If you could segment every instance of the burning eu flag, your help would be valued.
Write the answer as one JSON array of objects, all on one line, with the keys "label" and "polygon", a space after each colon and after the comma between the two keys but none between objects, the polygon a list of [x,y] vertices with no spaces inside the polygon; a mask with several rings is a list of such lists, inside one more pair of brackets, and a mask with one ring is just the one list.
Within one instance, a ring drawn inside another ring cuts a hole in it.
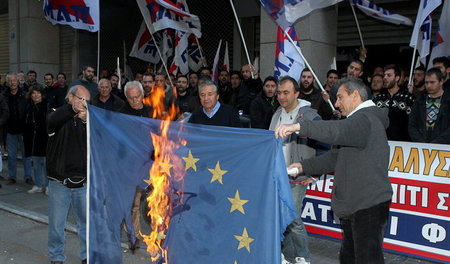
[{"label": "burning eu flag", "polygon": [[[291,195],[280,140],[275,139],[272,131],[209,126],[171,122],[168,138],[180,143],[173,153],[182,161],[171,165],[170,170],[184,170],[183,180],[171,180],[170,186],[172,209],[170,223],[163,246],[167,252],[168,264],[189,263],[281,263],[281,242],[285,228],[297,216]],[[130,116],[107,111],[91,106],[89,110],[89,146],[90,150],[89,207],[89,263],[122,263],[120,245],[120,225],[124,219],[130,219],[131,206],[136,186],[145,187],[152,161],[153,145],[150,133],[159,134],[160,120]]]}]

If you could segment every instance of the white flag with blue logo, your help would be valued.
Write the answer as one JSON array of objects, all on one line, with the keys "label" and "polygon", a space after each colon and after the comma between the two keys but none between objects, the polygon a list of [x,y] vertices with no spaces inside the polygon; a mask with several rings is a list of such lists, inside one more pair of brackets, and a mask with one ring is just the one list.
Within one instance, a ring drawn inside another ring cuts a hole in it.
[{"label": "white flag with blue logo", "polygon": [[417,49],[420,55],[422,63],[426,60],[427,55],[429,54],[429,50],[431,35],[431,24],[432,18],[431,20],[430,14],[443,2],[440,0],[421,0],[412,36],[410,43],[410,46]]}]

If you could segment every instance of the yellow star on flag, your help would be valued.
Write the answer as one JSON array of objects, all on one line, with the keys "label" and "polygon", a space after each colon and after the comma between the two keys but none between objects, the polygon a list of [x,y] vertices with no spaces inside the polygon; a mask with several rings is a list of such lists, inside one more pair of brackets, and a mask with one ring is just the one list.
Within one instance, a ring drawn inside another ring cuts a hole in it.
[{"label": "yellow star on flag", "polygon": [[247,231],[245,227],[242,234],[242,236],[234,235],[235,238],[239,241],[238,250],[244,247],[246,248],[249,253],[250,251],[250,243],[254,241],[255,239],[249,237]]},{"label": "yellow star on flag", "polygon": [[222,176],[229,171],[225,170],[221,170],[219,160],[216,165],[215,169],[207,169],[212,173],[212,177],[210,183],[211,183],[217,180],[218,181],[221,183],[219,184],[223,184],[222,180]]},{"label": "yellow star on flag", "polygon": [[193,157],[191,152],[189,149],[188,156],[186,157],[182,157],[186,164],[185,170],[187,171],[190,167],[191,168],[195,171],[197,171],[196,162],[200,160],[201,159],[195,158]]},{"label": "yellow star on flag", "polygon": [[246,214],[245,213],[243,206],[245,204],[249,201],[247,200],[241,200],[240,198],[239,191],[237,190],[234,198],[227,198],[231,203],[232,204],[231,206],[230,213],[236,210],[240,211],[242,214]]},{"label": "yellow star on flag", "polygon": [[170,169],[174,166],[173,165],[169,163],[161,162],[160,164],[159,162],[160,169],[161,167],[162,172],[166,173],[168,176],[172,176],[171,175]]},{"label": "yellow star on flag", "polygon": [[237,261],[234,261],[234,264],[238,264]]}]

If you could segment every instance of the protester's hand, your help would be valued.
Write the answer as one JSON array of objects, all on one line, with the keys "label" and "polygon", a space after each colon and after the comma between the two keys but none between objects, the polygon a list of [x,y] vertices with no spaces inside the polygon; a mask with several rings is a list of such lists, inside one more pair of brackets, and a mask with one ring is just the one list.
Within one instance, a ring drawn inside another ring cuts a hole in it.
[{"label": "protester's hand", "polygon": [[359,59],[364,62],[365,62],[365,60],[367,56],[367,50],[366,48],[360,47]]},{"label": "protester's hand", "polygon": [[313,183],[316,181],[312,178],[308,178],[300,182],[301,184],[305,186],[309,184]]},{"label": "protester's hand", "polygon": [[253,76],[253,79],[257,79],[259,75],[258,76],[258,72],[257,72],[255,67],[251,64],[249,64],[250,70]]},{"label": "protester's hand", "polygon": [[408,87],[408,92],[411,94],[413,94],[413,87],[414,87],[412,83],[410,83],[409,85],[408,83],[407,89]]},{"label": "protester's hand", "polygon": [[74,112],[79,113],[81,111],[85,111],[86,109],[86,100],[76,98],[76,100],[73,100],[72,104],[72,108]]},{"label": "protester's hand", "polygon": [[81,120],[86,121],[87,114],[87,110],[85,109],[80,111],[79,111],[76,116],[81,119]]},{"label": "protester's hand", "polygon": [[300,131],[300,127],[299,123],[294,123],[296,124],[282,125],[280,126],[275,129],[275,137],[277,138],[281,138],[289,135],[297,131]]},{"label": "protester's hand", "polygon": [[287,169],[290,170],[288,169],[296,168],[298,169],[298,173],[296,174],[290,174],[288,175],[294,177],[298,174],[304,173],[303,172],[303,171],[301,163],[294,163],[290,165],[289,165]]},{"label": "protester's hand", "polygon": [[330,98],[330,96],[327,91],[322,91],[322,97],[325,102],[329,102],[328,101]]},{"label": "protester's hand", "polygon": [[342,118],[342,113],[338,110],[334,110],[333,113],[333,117],[338,120]]}]

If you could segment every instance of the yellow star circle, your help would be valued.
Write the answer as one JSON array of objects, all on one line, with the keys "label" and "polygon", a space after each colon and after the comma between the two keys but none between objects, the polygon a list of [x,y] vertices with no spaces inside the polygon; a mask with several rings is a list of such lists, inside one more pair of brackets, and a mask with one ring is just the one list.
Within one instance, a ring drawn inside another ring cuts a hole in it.
[{"label": "yellow star circle", "polygon": [[222,178],[224,174],[228,172],[227,170],[222,170],[220,167],[220,162],[218,161],[214,169],[207,169],[212,173],[212,177],[210,183],[211,183],[217,180],[218,182],[219,180],[220,184],[223,184]]},{"label": "yellow star circle", "polygon": [[191,168],[195,171],[197,171],[196,162],[200,160],[201,159],[195,158],[194,158],[190,150],[189,149],[188,156],[186,157],[182,157],[186,164],[185,168],[186,172],[189,168]]},{"label": "yellow star circle", "polygon": [[236,210],[240,211],[242,214],[246,214],[245,213],[243,206],[245,204],[249,201],[247,200],[241,200],[240,198],[239,191],[237,190],[234,198],[228,198],[230,197],[226,198],[231,202],[231,206],[230,213]]},{"label": "yellow star circle", "polygon": [[255,239],[249,237],[247,231],[245,227],[242,234],[242,236],[234,235],[235,238],[239,241],[238,250],[244,247],[246,248],[249,253],[250,251],[250,243],[254,241]]}]

